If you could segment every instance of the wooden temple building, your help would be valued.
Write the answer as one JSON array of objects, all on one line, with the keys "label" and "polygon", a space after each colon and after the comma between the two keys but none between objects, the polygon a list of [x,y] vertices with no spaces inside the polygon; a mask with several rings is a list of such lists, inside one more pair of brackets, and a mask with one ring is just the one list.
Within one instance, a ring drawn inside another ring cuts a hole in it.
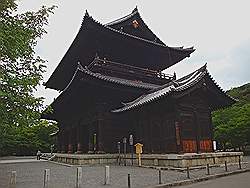
[{"label": "wooden temple building", "polygon": [[164,74],[162,71],[188,57],[194,52],[194,48],[170,47],[163,43],[149,28],[142,19],[136,7],[131,14],[107,24],[102,24],[96,21],[86,12],[80,29],[69,49],[45,85],[46,87],[61,91],[59,95],[51,105],[53,112],[43,113],[42,118],[58,121],[59,126],[57,150],[63,153],[117,153],[117,143],[132,134],[134,138],[134,143],[140,142],[144,145],[143,153],[175,153],[198,152],[213,152],[212,140],[213,136],[211,117],[211,111],[233,104],[234,100],[223,92],[209,74],[205,65],[193,72],[181,78],[177,79],[175,74],[171,75]]}]

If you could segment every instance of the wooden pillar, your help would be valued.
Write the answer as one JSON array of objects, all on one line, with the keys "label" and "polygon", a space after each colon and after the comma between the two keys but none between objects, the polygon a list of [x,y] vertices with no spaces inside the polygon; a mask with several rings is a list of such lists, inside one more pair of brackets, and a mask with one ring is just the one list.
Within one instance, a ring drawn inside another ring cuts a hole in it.
[{"label": "wooden pillar", "polygon": [[62,130],[63,129],[59,128],[59,133],[58,131],[57,139],[56,143],[57,153],[60,153],[62,149],[62,140],[61,142],[62,136]]},{"label": "wooden pillar", "polygon": [[97,118],[97,152],[100,153],[104,153],[103,140],[104,142],[103,138],[104,130],[103,132],[104,128],[104,115],[106,104],[107,103],[99,102],[101,103],[97,103],[96,105],[97,115],[98,113]]},{"label": "wooden pillar", "polygon": [[180,153],[182,151],[181,146],[181,127],[179,121],[175,121],[174,125],[175,127],[175,132],[176,136],[175,134],[176,142],[176,147],[177,153]]},{"label": "wooden pillar", "polygon": [[208,124],[209,128],[209,132],[210,131],[209,135],[211,142],[212,146],[211,144],[211,151],[208,152],[214,152],[215,150],[213,143],[214,133],[213,134],[213,129],[212,116],[210,107],[208,112],[209,118],[209,126]]},{"label": "wooden pillar", "polygon": [[61,153],[62,151],[62,137],[63,139],[62,131],[62,127],[60,127],[59,130],[57,138],[57,147],[56,145],[57,149],[57,153]]},{"label": "wooden pillar", "polygon": [[78,154],[82,153],[82,149],[81,138],[81,127],[79,124],[76,128],[76,138],[77,136],[76,140],[77,144],[77,149],[76,153]]},{"label": "wooden pillar", "polygon": [[104,122],[101,118],[100,120],[99,118],[97,128],[98,128],[97,137],[97,142],[98,140],[97,147],[98,153],[104,153],[103,142],[103,130]]},{"label": "wooden pillar", "polygon": [[181,113],[181,107],[176,104],[175,102],[173,115],[171,115],[169,119],[170,119],[170,125],[171,129],[172,129],[172,126],[175,131],[175,138],[174,137],[173,141],[175,140],[175,152],[179,153],[183,153],[183,144],[182,140],[183,138],[181,137],[182,129],[182,119],[180,115]]},{"label": "wooden pillar", "polygon": [[89,138],[88,145],[88,153],[94,153],[93,146],[93,141],[94,129],[92,124],[89,124],[88,127],[88,134],[89,132],[88,136]]},{"label": "wooden pillar", "polygon": [[72,142],[72,127],[69,127],[68,132],[68,151],[69,155],[71,153],[73,153]]},{"label": "wooden pillar", "polygon": [[149,153],[153,153],[153,149],[152,134],[152,121],[149,117],[148,123],[148,127],[149,141]]},{"label": "wooden pillar", "polygon": [[145,144],[144,142],[145,146],[144,144],[144,149],[146,153],[150,153],[150,142],[149,138],[150,140],[149,135],[149,121],[148,123],[149,119],[147,118],[144,119],[146,120],[142,120],[143,126],[143,133],[144,137],[143,135],[144,139],[143,137]]},{"label": "wooden pillar", "polygon": [[200,128],[199,123],[197,110],[196,112],[195,108],[193,112],[194,116],[194,121],[196,133],[196,149],[197,151],[195,152],[200,153]]},{"label": "wooden pillar", "polygon": [[61,139],[60,137],[60,144],[59,142],[60,146],[60,153],[65,153],[65,139],[64,141],[65,137],[65,132],[64,127],[61,127],[60,132],[59,131],[60,135]]}]

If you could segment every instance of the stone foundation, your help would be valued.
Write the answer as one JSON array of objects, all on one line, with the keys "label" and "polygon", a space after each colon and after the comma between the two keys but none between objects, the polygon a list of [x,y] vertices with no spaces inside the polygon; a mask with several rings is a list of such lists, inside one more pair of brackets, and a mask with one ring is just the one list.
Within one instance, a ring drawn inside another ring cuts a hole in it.
[{"label": "stone foundation", "polygon": [[180,168],[184,168],[188,166],[190,167],[197,166],[205,166],[206,164],[215,165],[220,164],[224,164],[226,160],[228,164],[233,163],[238,163],[240,158],[241,162],[243,159],[243,153],[241,152],[221,152],[217,153],[203,153],[199,154],[193,153],[181,154],[183,155],[176,154],[156,155],[143,155],[142,160],[142,164],[146,166],[167,166]]},{"label": "stone foundation", "polygon": [[[180,154],[142,154],[142,166],[160,166],[162,167],[167,166],[171,167],[182,168],[194,166],[204,166],[207,164],[213,165],[224,164],[226,160],[228,164],[233,163],[238,163],[239,159],[243,160],[243,152],[220,152],[216,153],[204,153],[198,154],[194,153]],[[118,154],[57,154],[53,160],[58,162],[71,164],[78,165],[84,165],[107,164],[118,164]],[[131,153],[126,156],[126,164],[129,165],[131,164]],[[134,164],[138,164],[138,160],[134,154]],[[121,155],[121,164],[124,164],[124,155]]]},{"label": "stone foundation", "polygon": [[116,154],[59,154],[57,153],[53,161],[70,164],[77,165],[87,165],[104,164],[117,164],[118,160],[118,155]]}]

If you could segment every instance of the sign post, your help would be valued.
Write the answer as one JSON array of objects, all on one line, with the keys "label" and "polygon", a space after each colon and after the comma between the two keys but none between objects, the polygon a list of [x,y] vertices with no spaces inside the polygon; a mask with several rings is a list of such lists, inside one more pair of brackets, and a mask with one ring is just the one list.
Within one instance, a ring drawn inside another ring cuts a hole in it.
[{"label": "sign post", "polygon": [[133,136],[132,133],[129,137],[129,141],[131,153],[131,163],[133,166]]},{"label": "sign post", "polygon": [[124,166],[126,166],[126,152],[127,138],[125,137],[123,138],[124,150]]},{"label": "sign post", "polygon": [[138,166],[141,166],[141,156],[143,144],[137,143],[135,145],[136,149],[136,153],[138,156]]},{"label": "sign post", "polygon": [[121,149],[120,142],[117,142],[118,156],[118,165],[120,165],[121,158],[120,153],[121,153]]}]

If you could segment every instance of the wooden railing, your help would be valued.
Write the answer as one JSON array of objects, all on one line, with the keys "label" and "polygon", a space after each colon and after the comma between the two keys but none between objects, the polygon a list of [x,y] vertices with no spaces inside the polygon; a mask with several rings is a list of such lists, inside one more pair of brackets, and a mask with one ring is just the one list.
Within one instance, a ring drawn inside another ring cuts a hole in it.
[{"label": "wooden railing", "polygon": [[97,58],[87,67],[91,70],[95,70],[99,68],[103,70],[103,69],[111,71],[122,74],[131,74],[139,76],[148,77],[154,78],[171,80],[175,79],[175,75],[166,74],[161,72],[144,68],[134,66],[130,65],[124,64],[119,63],[106,60],[107,59],[102,60],[102,59]]}]

